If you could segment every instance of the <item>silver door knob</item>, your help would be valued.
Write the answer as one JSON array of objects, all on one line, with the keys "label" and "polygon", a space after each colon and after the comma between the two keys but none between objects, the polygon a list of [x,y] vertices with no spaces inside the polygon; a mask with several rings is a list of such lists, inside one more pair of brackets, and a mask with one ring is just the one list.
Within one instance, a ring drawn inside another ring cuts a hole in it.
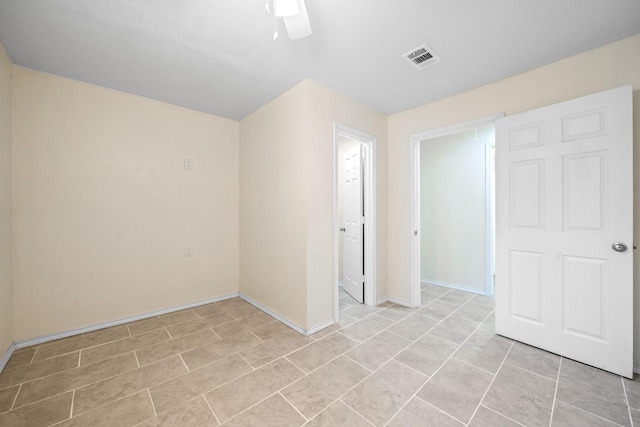
[{"label": "silver door knob", "polygon": [[612,244],[612,249],[615,251],[619,252],[623,252],[627,250],[627,245],[623,243],[619,242],[616,242]]},{"label": "silver door knob", "polygon": [[346,230],[347,229],[343,227],[339,229],[341,232],[345,232]]}]

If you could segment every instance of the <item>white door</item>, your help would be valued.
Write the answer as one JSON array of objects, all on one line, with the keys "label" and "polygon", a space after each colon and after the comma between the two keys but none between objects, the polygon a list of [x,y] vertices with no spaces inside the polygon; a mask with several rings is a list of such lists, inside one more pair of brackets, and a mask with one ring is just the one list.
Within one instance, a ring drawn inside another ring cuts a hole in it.
[{"label": "white door", "polygon": [[358,145],[344,154],[344,198],[343,202],[344,236],[343,263],[344,280],[343,284],[344,290],[360,303],[364,303],[364,266],[363,261],[364,257],[363,200],[362,159],[363,152],[362,143]]},{"label": "white door", "polygon": [[[496,332],[500,334],[599,368],[628,377],[632,376],[633,354],[633,252],[632,89],[627,86],[497,120],[496,124],[497,222],[496,279]],[[615,243],[626,244],[626,250]]]}]

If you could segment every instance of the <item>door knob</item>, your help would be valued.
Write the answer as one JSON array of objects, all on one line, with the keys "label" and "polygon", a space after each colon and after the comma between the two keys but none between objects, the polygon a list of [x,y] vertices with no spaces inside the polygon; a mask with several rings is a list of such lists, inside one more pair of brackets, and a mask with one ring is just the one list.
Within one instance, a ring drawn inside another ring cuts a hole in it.
[{"label": "door knob", "polygon": [[612,244],[612,249],[615,251],[619,252],[623,252],[627,250],[627,245],[623,243],[619,242],[616,242]]},{"label": "door knob", "polygon": [[341,232],[345,232],[346,230],[347,229],[343,227],[339,229]]}]

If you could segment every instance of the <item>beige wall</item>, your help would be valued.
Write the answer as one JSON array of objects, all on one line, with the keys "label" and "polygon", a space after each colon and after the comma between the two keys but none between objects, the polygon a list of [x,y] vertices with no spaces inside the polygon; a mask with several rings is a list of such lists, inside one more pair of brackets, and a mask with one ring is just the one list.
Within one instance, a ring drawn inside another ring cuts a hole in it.
[{"label": "beige wall", "polygon": [[304,81],[259,110],[241,121],[240,153],[241,199],[241,268],[240,291],[269,309],[307,330],[332,320],[334,291],[333,270],[333,212],[334,158],[333,123],[336,122],[378,137],[378,158],[379,204],[380,218],[379,222],[378,275],[381,285],[385,284],[386,272],[384,267],[386,224],[384,208],[386,201],[386,116],[312,82]]},{"label": "beige wall", "polygon": [[307,216],[306,205],[308,181],[306,166],[307,152],[308,113],[306,108],[307,86],[303,84],[295,87],[241,121],[240,148],[240,292],[302,328],[306,328],[306,293]]},{"label": "beige wall", "polygon": [[11,266],[12,238],[11,218],[12,214],[11,161],[11,87],[12,65],[1,44],[0,47],[0,359],[13,342],[12,321],[13,306],[12,301],[12,270]]},{"label": "beige wall", "polygon": [[[409,139],[412,134],[500,112],[510,115],[555,103],[632,83],[634,90],[634,146],[640,145],[640,34],[630,38],[559,61],[541,68],[402,113],[389,117],[389,184],[388,215],[389,227],[407,232],[389,233],[388,261],[389,269],[389,293],[400,298],[408,298],[410,290],[409,265],[410,251],[409,164]],[[635,261],[635,354],[636,364],[640,364],[640,288],[640,257],[636,256]],[[640,221],[640,174],[635,173],[635,222]],[[634,167],[640,171],[640,150],[634,150]],[[634,234],[636,242],[640,241],[640,227],[636,227]]]},{"label": "beige wall", "polygon": [[[237,122],[127,94],[13,66],[14,264],[14,340],[20,340],[93,325],[238,292],[238,140],[239,126]],[[185,171],[182,163],[186,157],[194,160],[193,171]],[[185,244],[194,245],[194,257],[184,257]]]},{"label": "beige wall", "polygon": [[387,220],[386,216],[387,196],[387,119],[385,115],[311,81],[306,81],[309,88],[310,146],[308,161],[309,185],[307,190],[308,198],[308,237],[307,272],[308,288],[307,303],[309,307],[308,320],[309,327],[315,327],[331,319],[333,315],[334,286],[333,281],[333,250],[335,231],[333,227],[334,158],[333,137],[333,123],[337,123],[373,136],[377,138],[377,216],[377,278],[378,282],[377,299],[387,298],[387,273],[386,269],[387,249]]}]

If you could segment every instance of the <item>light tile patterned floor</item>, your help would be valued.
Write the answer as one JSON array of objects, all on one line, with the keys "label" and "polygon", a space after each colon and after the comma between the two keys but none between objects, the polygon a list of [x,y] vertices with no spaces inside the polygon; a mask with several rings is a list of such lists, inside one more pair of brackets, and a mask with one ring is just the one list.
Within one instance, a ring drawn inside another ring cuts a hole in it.
[{"label": "light tile patterned floor", "polygon": [[493,327],[493,299],[437,286],[423,286],[423,308],[412,310],[388,303],[376,308],[356,304],[348,295],[340,293],[341,323],[306,338],[240,299],[219,302],[16,351],[0,376],[0,426],[217,426],[374,426],[625,426],[640,425],[640,384],[495,335]]}]

